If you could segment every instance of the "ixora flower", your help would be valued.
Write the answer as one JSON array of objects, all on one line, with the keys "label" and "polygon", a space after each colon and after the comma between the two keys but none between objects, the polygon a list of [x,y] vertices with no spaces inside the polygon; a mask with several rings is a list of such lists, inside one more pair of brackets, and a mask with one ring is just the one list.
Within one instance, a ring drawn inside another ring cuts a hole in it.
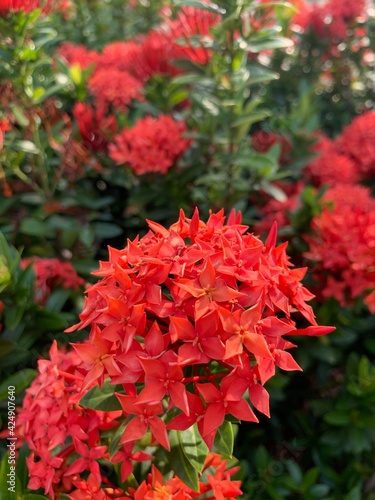
[{"label": "ixora flower", "polygon": [[323,208],[321,214],[314,217],[311,224],[311,232],[305,239],[309,245],[309,249],[304,256],[315,263],[314,273],[322,291],[322,298],[335,297],[344,306],[352,303],[355,298],[363,297],[371,312],[375,312],[375,223],[375,200],[367,187],[346,185],[335,186],[327,190],[322,199],[326,204]]},{"label": "ixora flower", "polygon": [[114,116],[105,116],[104,109],[95,109],[90,104],[79,102],[75,104],[73,111],[73,115],[76,121],[84,146],[88,149],[95,152],[101,152],[106,151],[109,139],[115,135],[117,131],[117,124]]},{"label": "ixora flower", "polygon": [[[176,59],[187,59],[194,63],[205,65],[210,61],[212,52],[204,46],[203,39],[212,40],[212,36],[209,30],[221,22],[221,15],[197,8],[188,6],[180,9],[177,15],[176,19],[167,19],[163,28],[165,35],[174,47],[174,55]],[[183,42],[180,45],[179,41]]]},{"label": "ixora flower", "polygon": [[0,0],[0,15],[5,15],[11,12],[19,11],[23,11],[27,13],[37,9],[41,9],[43,13],[47,14],[51,12],[60,10],[64,11],[70,7],[70,3],[59,0]]},{"label": "ixora flower", "polygon": [[367,111],[353,120],[352,123],[345,127],[341,135],[337,140],[338,147],[341,151],[355,162],[357,166],[362,178],[367,179],[375,179],[375,111]]},{"label": "ixora flower", "polygon": [[45,304],[48,298],[56,287],[67,289],[77,290],[84,285],[84,279],[78,276],[73,266],[70,262],[63,262],[56,258],[48,258],[32,257],[30,258],[23,259],[21,265],[24,268],[31,264],[33,267],[36,278],[35,293],[37,302],[41,304]]},{"label": "ixora flower", "polygon": [[[305,303],[313,296],[300,284],[306,269],[292,269],[285,251],[286,243],[276,247],[276,227],[272,228],[264,244],[241,223],[241,216],[233,211],[226,222],[223,211],[211,215],[206,223],[200,220],[197,210],[190,220],[181,210],[179,219],[169,229],[149,220],[150,229],[146,236],[130,241],[123,250],[109,249],[109,260],[100,263],[100,269],[93,274],[103,278],[87,289],[87,295],[79,323],[66,331],[91,327],[88,339],[82,343],[74,343],[72,352],[60,352],[54,342],[50,352],[51,360],[39,360],[39,373],[27,392],[17,424],[20,440],[26,441],[31,451],[27,461],[30,477],[28,488],[41,489],[53,499],[57,493],[63,493],[73,500],[92,499],[182,499],[202,498],[233,499],[241,495],[240,482],[231,479],[237,468],[229,468],[225,460],[211,452],[217,431],[229,414],[240,420],[257,421],[253,408],[269,416],[269,396],[263,384],[274,375],[276,365],[285,370],[299,370],[299,366],[288,351],[295,345],[285,339],[286,335],[324,335],[335,328],[316,325],[312,308]],[[123,486],[137,463],[151,460],[176,449],[184,453],[179,440],[189,430],[195,436],[193,446],[200,442],[200,465],[193,485],[183,482],[174,472],[175,455],[166,479],[154,465],[150,475],[135,487],[133,481],[126,491],[104,477],[99,463],[113,464],[118,472]],[[297,327],[293,315],[311,326]],[[96,405],[103,394],[105,399],[103,406]]]},{"label": "ixora flower", "polygon": [[125,164],[129,164],[136,174],[140,175],[151,172],[155,172],[165,174],[176,162],[179,158],[190,145],[190,140],[183,138],[183,134],[187,131],[186,124],[182,121],[177,122],[171,116],[165,115],[161,115],[155,118],[149,116],[138,120],[136,124],[131,128],[125,129],[115,137],[114,144],[109,145],[109,152],[110,156],[118,165]]},{"label": "ixora flower", "polygon": [[98,66],[88,80],[88,86],[90,93],[95,97],[96,108],[106,110],[111,109],[126,112],[129,106],[133,100],[143,100],[143,87],[141,82],[125,71],[122,71],[115,68],[107,68]]},{"label": "ixora flower", "polygon": [[[88,344],[72,344],[82,360],[80,368],[85,375],[82,394],[98,383],[101,387],[107,379],[118,388],[117,396],[125,417],[130,419],[119,442],[124,444],[139,440],[149,430],[154,441],[169,450],[168,430],[173,429],[184,430],[196,423],[205,442],[211,449],[218,427],[224,423],[226,415],[232,415],[238,419],[256,422],[257,418],[244,395],[247,391],[251,402],[257,410],[269,415],[268,394],[262,385],[274,375],[276,366],[286,370],[300,370],[299,366],[288,351],[295,345],[285,339],[286,335],[323,335],[333,331],[333,327],[317,326],[311,306],[305,303],[314,296],[300,283],[307,269],[293,269],[286,254],[286,243],[276,247],[276,226],[272,228],[265,244],[248,231],[248,227],[241,224],[241,216],[232,212],[226,224],[223,211],[211,215],[206,223],[200,220],[197,209],[190,220],[181,212],[177,222],[168,229],[149,221],[150,231],[143,237],[130,241],[123,250],[109,249],[109,261],[101,262],[100,269],[94,273],[103,279],[88,288],[86,301],[78,324],[66,331],[91,327]],[[303,320],[311,326],[298,328],[294,319]]]}]

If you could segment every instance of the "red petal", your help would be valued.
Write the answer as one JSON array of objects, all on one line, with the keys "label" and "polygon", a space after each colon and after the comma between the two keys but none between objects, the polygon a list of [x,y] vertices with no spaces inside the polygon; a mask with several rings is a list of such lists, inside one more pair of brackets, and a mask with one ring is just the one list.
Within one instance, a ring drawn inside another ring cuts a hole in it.
[{"label": "red petal", "polygon": [[289,332],[288,335],[301,335],[316,336],[320,336],[328,334],[337,329],[335,328],[337,327],[325,326],[311,326],[306,328],[294,330]]},{"label": "red petal", "polygon": [[126,427],[123,435],[120,441],[120,445],[131,441],[135,441],[143,437],[147,430],[147,424],[138,417],[136,417],[128,423]]},{"label": "red petal", "polygon": [[161,419],[160,417],[154,417],[149,419],[149,425],[151,429],[153,435],[156,441],[157,441],[169,451],[170,451],[170,446],[168,438],[168,436],[165,424]]},{"label": "red petal", "polygon": [[227,412],[231,414],[235,417],[241,420],[257,422],[259,421],[251,409],[248,403],[243,399],[235,402],[228,402]]},{"label": "red petal", "polygon": [[277,350],[275,350],[274,353],[275,357],[275,361],[277,365],[278,366],[284,370],[289,371],[297,370],[302,371],[302,369],[294,359],[291,354],[285,351]]},{"label": "red petal", "polygon": [[218,429],[222,424],[224,420],[225,416],[225,412],[224,408],[223,403],[213,403],[208,406],[203,420],[203,435],[205,436]]},{"label": "red petal", "polygon": [[255,407],[259,411],[266,415],[268,417],[270,417],[269,404],[269,395],[262,385],[258,384],[254,384],[249,387],[249,394],[251,402]]}]

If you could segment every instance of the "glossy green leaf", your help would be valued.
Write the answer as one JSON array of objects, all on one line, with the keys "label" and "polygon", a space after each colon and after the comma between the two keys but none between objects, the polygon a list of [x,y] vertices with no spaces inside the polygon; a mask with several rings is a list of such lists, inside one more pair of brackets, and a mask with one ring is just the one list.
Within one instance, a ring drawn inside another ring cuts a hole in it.
[{"label": "glossy green leaf", "polygon": [[[5,454],[2,459],[0,466],[0,479],[1,477],[0,486],[0,500],[15,500],[21,497],[21,489],[20,482],[15,474],[15,470],[12,472],[11,467],[16,467],[13,465],[8,463],[8,454]],[[13,482],[13,477],[15,478]],[[10,473],[12,476],[9,476]]]},{"label": "glossy green leaf", "polygon": [[178,431],[178,436],[180,444],[181,445],[186,456],[190,463],[198,472],[202,472],[204,466],[204,462],[207,456],[209,451],[207,446],[203,440],[200,434],[196,424],[195,424],[184,431]]},{"label": "glossy green leaf", "polygon": [[118,399],[114,394],[116,390],[117,386],[110,384],[108,380],[106,380],[101,388],[98,386],[94,387],[82,397],[79,403],[81,405],[92,409],[106,411],[110,411],[121,410],[121,405]]},{"label": "glossy green leaf", "polygon": [[212,451],[219,454],[231,457],[233,454],[234,438],[233,427],[231,423],[225,420],[224,422],[218,429],[216,434]]},{"label": "glossy green leaf", "polygon": [[220,14],[224,14],[227,12],[226,11],[216,4],[209,2],[205,2],[197,0],[174,0],[174,4],[178,7],[183,6],[189,6],[208,11],[213,13]]},{"label": "glossy green leaf", "polygon": [[115,453],[120,449],[121,445],[119,444],[127,424],[127,419],[126,421],[121,423],[114,432],[109,447],[109,451],[108,449],[111,459]]},{"label": "glossy green leaf", "polygon": [[8,394],[8,387],[13,386],[15,387],[15,394],[21,393],[24,389],[28,387],[37,374],[36,370],[25,368],[15,373],[4,380],[0,384],[0,400],[6,399]]},{"label": "glossy green leaf", "polygon": [[279,37],[273,37],[254,39],[250,41],[247,41],[242,44],[242,48],[247,51],[254,53],[257,53],[266,50],[285,48],[292,47],[294,42],[288,38],[283,37]]},{"label": "glossy green leaf", "polygon": [[239,127],[244,125],[248,127],[255,123],[263,120],[268,117],[272,114],[270,110],[258,110],[253,112],[248,115],[245,115],[238,118],[232,122],[231,127],[234,128]]},{"label": "glossy green leaf", "polygon": [[167,459],[171,468],[182,481],[188,486],[195,491],[199,491],[199,485],[198,474],[197,470],[193,467],[191,463],[187,457],[182,446],[180,442],[178,431],[171,430],[169,434],[169,439],[171,447],[170,453],[167,454]]}]

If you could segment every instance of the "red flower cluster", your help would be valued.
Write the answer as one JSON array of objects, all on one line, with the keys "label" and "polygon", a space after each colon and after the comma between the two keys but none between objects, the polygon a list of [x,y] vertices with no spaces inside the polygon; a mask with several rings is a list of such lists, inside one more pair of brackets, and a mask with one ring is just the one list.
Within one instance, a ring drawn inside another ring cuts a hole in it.
[{"label": "red flower cluster", "polygon": [[360,179],[360,174],[358,164],[348,155],[343,152],[339,145],[338,141],[332,140],[325,136],[323,136],[312,146],[311,151],[318,155],[310,161],[304,170],[304,174],[308,181],[312,182],[315,186],[319,187],[323,185],[328,185],[332,186],[338,183],[347,184],[356,184]]},{"label": "red flower cluster", "polygon": [[38,364],[39,373],[30,388],[26,390],[26,395],[23,401],[23,407],[18,417],[17,428],[21,439],[26,441],[31,451],[27,461],[30,477],[28,487],[33,490],[41,488],[54,500],[56,491],[69,491],[79,478],[79,474],[89,470],[96,481],[101,482],[101,477],[98,460],[106,455],[106,446],[98,446],[100,439],[100,431],[113,428],[117,423],[115,419],[121,412],[101,412],[82,408],[77,405],[77,396],[81,389],[84,377],[77,367],[81,360],[74,351],[66,353],[59,351],[55,342],[50,351],[51,360],[40,360]]},{"label": "red flower cluster", "polygon": [[[104,278],[89,288],[80,323],[67,331],[92,325],[88,344],[73,344],[82,361],[79,369],[86,372],[83,392],[110,377],[111,384],[121,384],[124,389],[117,394],[125,417],[130,419],[119,443],[126,444],[138,440],[149,430],[155,441],[169,450],[168,429],[185,430],[195,423],[210,449],[217,430],[228,413],[241,420],[257,421],[257,417],[243,396],[248,391],[251,403],[264,414],[269,415],[268,394],[262,385],[274,375],[276,366],[286,370],[301,369],[287,350],[293,346],[283,335],[324,335],[335,328],[317,326],[312,309],[305,302],[313,297],[300,283],[307,269],[291,269],[285,250],[286,244],[276,247],[276,230],[274,226],[265,245],[242,225],[240,214],[232,213],[226,225],[223,211],[211,215],[207,223],[200,220],[197,210],[191,220],[182,211],[179,220],[168,229],[149,221],[150,232],[142,238],[130,241],[124,250],[110,249],[109,262],[101,262],[100,270],[93,273]],[[297,310],[312,326],[298,330],[291,316]],[[173,406],[181,412],[167,424],[164,419]]]},{"label": "red flower cluster", "polygon": [[[337,185],[326,192],[322,200],[328,204],[323,207],[321,214],[313,218],[311,226],[311,234],[305,238],[309,245],[309,251],[305,253],[305,257],[316,263],[314,274],[320,285],[323,297],[333,296],[343,305],[348,305],[358,297],[366,297],[375,287],[375,199],[371,197],[370,190],[364,187],[348,185]],[[375,312],[375,297],[373,293],[366,301],[370,309]]]},{"label": "red flower cluster", "polygon": [[71,5],[69,1],[61,0],[0,0],[0,15],[4,16],[11,12],[22,11],[28,13],[37,9],[41,9],[43,13],[47,14],[55,11],[59,11],[65,12],[69,9]]},{"label": "red flower cluster", "polygon": [[344,40],[348,38],[348,29],[356,18],[365,14],[366,0],[361,0],[354,2],[351,0],[330,0],[323,4],[319,4],[309,5],[303,1],[300,6],[300,12],[294,17],[294,23],[305,29],[310,26],[314,33],[318,36],[330,40]]},{"label": "red flower cluster", "polygon": [[90,150],[96,152],[106,151],[108,142],[113,137],[117,131],[117,125],[115,116],[111,116],[105,117],[103,109],[99,108],[95,109],[87,103],[77,102],[73,109],[73,115],[77,123],[79,131],[81,135],[84,146]]},{"label": "red flower cluster", "polygon": [[162,33],[152,30],[141,41],[137,43],[133,41],[127,42],[117,42],[107,45],[103,50],[99,63],[101,67],[115,67],[128,73],[143,83],[156,74],[174,76],[180,72],[172,63],[175,58],[174,49],[167,37]]},{"label": "red flower cluster", "polygon": [[351,124],[345,127],[337,142],[340,151],[354,161],[362,178],[366,179],[375,178],[375,111],[369,111],[357,117],[353,120]]},{"label": "red flower cluster", "polygon": [[181,121],[177,122],[167,115],[161,115],[156,118],[148,117],[138,120],[134,127],[128,129],[124,129],[120,134],[115,137],[115,143],[109,146],[110,157],[118,164],[129,164],[136,174],[140,175],[145,173],[154,172],[165,174],[176,162],[183,153],[190,146],[190,140],[182,138],[187,129],[185,123]]},{"label": "red flower cluster", "polygon": [[26,392],[22,409],[17,418],[17,429],[19,442],[26,441],[31,451],[31,455],[27,459],[29,474],[28,488],[32,490],[44,489],[44,493],[53,499],[60,493],[66,493],[72,500],[147,499],[189,499],[197,497],[204,493],[212,493],[217,498],[231,498],[241,494],[240,482],[230,480],[238,468],[227,469],[227,462],[214,453],[207,456],[199,484],[199,493],[191,490],[176,475],[164,482],[159,471],[154,467],[151,475],[136,489],[130,489],[127,493],[112,485],[101,473],[98,460],[103,460],[115,464],[120,463],[122,480],[125,481],[133,469],[133,463],[153,459],[153,456],[141,450],[136,451],[134,442],[123,445],[111,458],[106,445],[99,445],[103,440],[101,433],[113,430],[118,424],[117,419],[122,415],[121,411],[106,412],[83,408],[77,403],[84,383],[84,374],[79,367],[80,357],[74,351],[66,352],[59,351],[55,342],[50,349],[50,360],[40,360],[38,364],[39,374]]},{"label": "red flower cluster", "polygon": [[38,303],[45,304],[55,287],[60,287],[66,289],[78,290],[84,283],[83,278],[79,277],[70,262],[63,262],[56,258],[46,258],[30,257],[22,260],[22,267],[25,268],[30,264],[32,264],[36,278],[35,293],[35,298]]},{"label": "red flower cluster", "polygon": [[133,77],[129,73],[113,68],[104,68],[98,67],[89,79],[88,84],[89,91],[95,98],[97,108],[105,110],[112,108],[116,110],[127,111],[129,105],[134,99],[143,100],[143,87],[141,82]]},{"label": "red flower cluster", "polygon": [[305,169],[305,174],[308,180],[312,181],[315,185],[319,186],[327,184],[332,186],[336,184],[354,184],[362,180],[367,180],[375,177],[375,111],[369,111],[353,119],[351,124],[344,128],[341,134],[333,141],[323,135],[313,147],[312,151],[317,152],[318,156],[311,161]]},{"label": "red flower cluster", "polygon": [[176,475],[166,481],[158,470],[153,465],[152,472],[144,482],[134,491],[130,489],[129,493],[132,500],[186,500],[201,497],[201,495],[210,495],[204,497],[218,500],[233,499],[243,494],[240,488],[240,481],[232,481],[231,476],[237,472],[238,468],[226,469],[228,462],[218,455],[211,452],[207,457],[204,466],[203,475],[207,476],[207,482],[200,481],[199,486],[199,492],[194,491],[183,483]]},{"label": "red flower cluster", "polygon": [[[202,42],[201,38],[205,37],[211,40],[212,36],[209,30],[221,22],[221,15],[193,7],[182,7],[178,13],[176,19],[166,19],[164,30],[165,34],[174,48],[175,58],[180,59],[187,59],[195,63],[205,65],[210,61],[211,55],[211,50],[207,49]],[[183,43],[183,45],[178,43],[179,38]],[[195,37],[194,41],[191,39]]]},{"label": "red flower cluster", "polygon": [[58,56],[62,57],[66,61],[69,66],[77,65],[83,70],[97,63],[99,55],[96,51],[87,49],[87,47],[80,45],[75,45],[69,42],[65,42],[59,46],[57,53]]}]

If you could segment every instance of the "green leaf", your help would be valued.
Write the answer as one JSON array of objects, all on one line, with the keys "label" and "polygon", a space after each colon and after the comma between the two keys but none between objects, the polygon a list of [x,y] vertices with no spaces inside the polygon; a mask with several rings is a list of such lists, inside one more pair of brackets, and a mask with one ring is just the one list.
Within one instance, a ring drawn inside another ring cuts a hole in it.
[{"label": "green leaf", "polygon": [[45,222],[40,221],[36,219],[30,218],[26,218],[22,220],[20,227],[20,232],[26,235],[40,237],[46,237],[48,238],[53,237],[54,233],[51,227]]},{"label": "green leaf", "polygon": [[272,2],[267,2],[250,7],[252,11],[266,9],[271,7],[273,8],[274,7],[278,8],[280,7],[287,8],[293,11],[293,12],[297,12],[297,10],[295,6],[289,2],[274,2],[270,1]]},{"label": "green leaf", "polygon": [[119,443],[122,437],[128,421],[126,420],[120,424],[112,436],[112,439],[109,446],[109,452],[111,459],[115,453],[119,450],[121,446]]},{"label": "green leaf", "polygon": [[319,471],[318,467],[313,467],[307,471],[303,478],[302,486],[305,493],[309,491],[312,486],[316,484],[319,475]]},{"label": "green leaf", "polygon": [[278,187],[274,184],[272,184],[264,180],[261,184],[262,189],[276,200],[280,202],[284,202],[287,200],[287,196],[283,190]]},{"label": "green leaf", "polygon": [[180,444],[181,445],[186,456],[190,463],[198,472],[202,472],[204,465],[205,460],[208,454],[209,449],[203,440],[200,434],[196,424],[195,424],[184,431],[178,431],[178,436]]},{"label": "green leaf", "polygon": [[171,448],[170,452],[167,455],[167,459],[171,468],[176,474],[179,478],[182,481],[188,486],[195,491],[199,491],[199,487],[198,474],[197,470],[193,467],[191,463],[187,457],[181,444],[179,438],[178,432],[173,430],[169,432],[169,437]]},{"label": "green leaf", "polygon": [[249,127],[254,123],[261,121],[268,117],[272,115],[271,111],[267,110],[258,110],[254,112],[253,112],[248,115],[245,115],[238,118],[232,122],[231,127],[234,128],[245,125]]},{"label": "green leaf", "polygon": [[[0,500],[15,500],[21,497],[21,489],[20,482],[15,474],[15,470],[14,468],[14,485],[11,483],[7,483],[13,478],[10,476],[8,476],[12,471],[11,467],[16,467],[12,464],[8,464],[8,454],[5,454],[1,462],[0,467],[0,476],[2,479],[0,482]],[[8,489],[14,487],[14,491]]]},{"label": "green leaf", "polygon": [[13,386],[15,387],[15,394],[19,394],[26,388],[27,388],[35,377],[37,372],[34,370],[26,368],[15,373],[4,380],[0,384],[0,400],[7,399],[8,393],[8,387]]},{"label": "green leaf", "polygon": [[233,453],[234,439],[233,427],[231,423],[225,420],[224,422],[218,429],[216,434],[212,451],[221,455],[232,457]]},{"label": "green leaf", "polygon": [[26,459],[30,452],[28,447],[25,442],[19,450],[16,465],[16,475],[20,482],[21,490],[26,490],[29,479],[28,468],[27,469]]},{"label": "green leaf", "polygon": [[258,53],[264,50],[276,49],[292,47],[294,45],[292,40],[288,38],[282,37],[266,37],[264,38],[256,39],[249,41],[243,41],[241,47],[245,50],[254,53]]},{"label": "green leaf", "polygon": [[327,413],[326,413],[323,418],[328,423],[335,426],[346,426],[350,424],[350,418],[347,412],[332,411]]},{"label": "green leaf", "polygon": [[171,83],[174,85],[186,85],[193,84],[198,85],[198,84],[205,87],[209,87],[213,85],[213,83],[212,79],[206,76],[200,76],[194,73],[188,73],[174,78]]},{"label": "green leaf", "polygon": [[118,399],[114,394],[117,386],[111,385],[107,379],[101,388],[98,386],[94,387],[82,397],[79,403],[81,405],[92,409],[106,411],[110,411],[121,410],[122,407]]},{"label": "green leaf", "polygon": [[29,120],[20,107],[15,104],[11,104],[10,107],[14,116],[15,117],[18,124],[22,127],[26,127],[30,124]]},{"label": "green leaf", "polygon": [[116,225],[111,223],[101,222],[95,222],[91,225],[94,231],[99,238],[110,238],[118,236],[122,234],[123,232],[122,228]]},{"label": "green leaf", "polygon": [[39,330],[53,330],[51,331],[64,330],[67,326],[67,322],[63,315],[59,312],[49,311],[44,309],[37,312],[35,316],[35,322]]},{"label": "green leaf", "polygon": [[226,10],[221,8],[221,7],[216,4],[209,2],[205,2],[197,0],[174,0],[174,4],[178,7],[183,6],[189,6],[204,10],[218,14],[222,14],[222,15],[226,13]]},{"label": "green leaf", "polygon": [[215,116],[216,117],[220,115],[220,101],[216,98],[214,96],[206,95],[202,95],[196,94],[198,95],[193,95],[191,96],[192,100],[206,112],[210,114],[211,116]]},{"label": "green leaf", "polygon": [[15,150],[37,155],[42,153],[41,152],[39,148],[31,141],[27,140],[19,140],[14,142],[13,147]]},{"label": "green leaf", "polygon": [[48,299],[47,303],[46,304],[46,309],[53,312],[60,312],[62,308],[66,302],[69,297],[70,293],[70,289],[55,289]]},{"label": "green leaf", "polygon": [[93,244],[95,240],[95,234],[93,228],[87,225],[82,228],[82,231],[80,231],[79,238],[80,242],[87,247],[91,247]]}]

